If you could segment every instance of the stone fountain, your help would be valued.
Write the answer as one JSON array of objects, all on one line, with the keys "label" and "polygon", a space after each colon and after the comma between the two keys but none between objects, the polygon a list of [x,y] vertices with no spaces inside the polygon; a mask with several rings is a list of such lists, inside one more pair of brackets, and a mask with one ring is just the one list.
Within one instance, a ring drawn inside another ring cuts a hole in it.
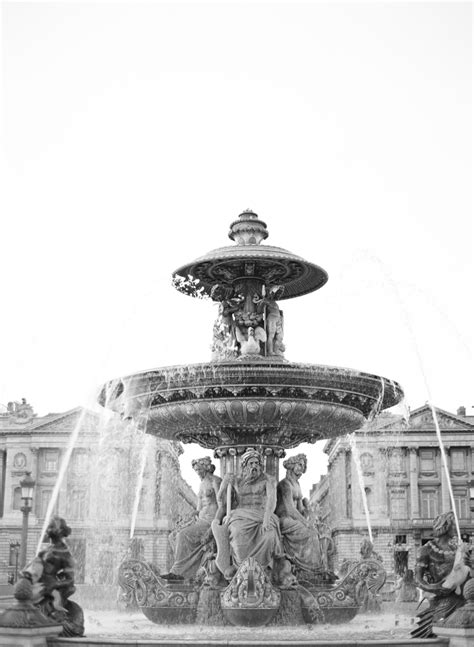
[{"label": "stone fountain", "polygon": [[212,359],[207,363],[154,369],[113,380],[105,385],[99,398],[100,404],[138,422],[149,434],[213,450],[220,463],[221,478],[215,476],[209,458],[192,462],[203,482],[199,495],[202,505],[196,522],[178,532],[178,557],[169,574],[160,573],[153,564],[130,558],[120,566],[121,586],[153,623],[183,623],[255,625],[336,622],[352,619],[359,609],[358,594],[361,584],[372,591],[383,586],[385,574],[378,560],[369,558],[351,565],[341,581],[332,573],[330,559],[330,532],[310,514],[297,481],[306,467],[305,455],[284,462],[288,475],[279,482],[279,463],[288,448],[348,434],[363,426],[367,418],[398,403],[404,395],[399,385],[389,379],[354,370],[290,362],[285,358],[284,317],[279,302],[318,290],[329,280],[326,271],[283,248],[262,244],[268,236],[266,224],[253,211],[245,211],[231,224],[229,236],[236,244],[216,249],[177,269],[173,275],[173,286],[188,296],[209,298],[218,303],[219,313],[213,329]]}]

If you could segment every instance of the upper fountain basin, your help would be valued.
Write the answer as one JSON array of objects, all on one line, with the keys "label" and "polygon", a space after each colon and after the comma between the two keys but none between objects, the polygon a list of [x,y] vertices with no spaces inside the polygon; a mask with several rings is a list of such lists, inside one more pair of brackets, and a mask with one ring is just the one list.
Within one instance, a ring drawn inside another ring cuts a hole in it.
[{"label": "upper fountain basin", "polygon": [[223,363],[207,363],[159,368],[116,379],[105,384],[99,397],[100,404],[144,425],[148,433],[164,438],[188,443],[193,442],[210,449],[225,445],[240,444],[277,445],[287,449],[300,444],[344,435],[362,427],[367,418],[383,409],[396,405],[404,396],[399,384],[382,377],[350,369],[318,365],[290,363],[279,364],[236,361]]},{"label": "upper fountain basin", "polygon": [[199,280],[199,284],[207,295],[211,296],[212,287],[217,284],[232,286],[240,280],[256,279],[266,284],[276,284],[284,286],[285,290],[279,300],[292,298],[306,294],[319,289],[328,281],[328,275],[324,269],[282,248],[266,245],[235,245],[216,249],[181,267],[174,272],[172,276],[191,277]]}]

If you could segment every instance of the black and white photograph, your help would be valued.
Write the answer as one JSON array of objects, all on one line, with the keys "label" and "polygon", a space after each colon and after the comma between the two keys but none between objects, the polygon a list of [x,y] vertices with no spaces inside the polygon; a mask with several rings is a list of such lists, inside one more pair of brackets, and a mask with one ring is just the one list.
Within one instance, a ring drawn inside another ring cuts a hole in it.
[{"label": "black and white photograph", "polygon": [[2,1],[1,6],[2,129],[0,238],[0,645],[32,647],[181,645],[264,646],[368,645],[469,647],[474,641],[474,372],[472,156],[473,2],[370,1],[132,0]]}]

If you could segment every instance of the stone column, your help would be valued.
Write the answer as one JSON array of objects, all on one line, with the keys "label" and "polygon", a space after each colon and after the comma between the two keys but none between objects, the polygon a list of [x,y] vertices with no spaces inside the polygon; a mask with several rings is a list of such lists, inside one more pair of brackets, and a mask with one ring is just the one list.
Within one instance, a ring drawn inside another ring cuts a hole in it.
[{"label": "stone column", "polygon": [[374,517],[378,517],[380,520],[389,518],[388,501],[388,490],[387,485],[388,481],[387,454],[386,448],[379,448],[378,458],[374,455],[374,483],[375,487],[374,498]]},{"label": "stone column", "polygon": [[347,492],[346,463],[346,449],[340,452],[335,459],[334,473],[337,479],[337,487],[329,487],[329,496],[333,497],[334,508],[331,516],[334,521],[339,518],[348,519],[347,500],[348,493]]},{"label": "stone column", "polygon": [[417,452],[417,448],[411,447],[409,450],[409,472],[410,494],[410,516],[412,519],[420,517],[419,497],[418,486]]},{"label": "stone column", "polygon": [[0,449],[0,517],[3,517],[5,492],[4,485],[5,464],[6,462],[6,451]]},{"label": "stone column", "polygon": [[29,468],[31,472],[32,478],[34,478],[36,482],[36,486],[33,495],[32,508],[31,515],[32,519],[32,523],[36,523],[38,508],[38,501],[39,491],[38,484],[40,471],[39,468],[39,448],[36,446],[32,446],[29,448],[31,456],[31,463]]},{"label": "stone column", "polygon": [[[449,493],[449,486],[445,468],[442,457],[440,452],[440,460],[441,482],[441,513],[451,510],[452,506]],[[449,448],[445,448],[446,456],[449,465]]]},{"label": "stone column", "polygon": [[[67,518],[68,508],[67,494],[68,492],[68,472],[66,472],[60,486],[58,496],[57,507],[59,515],[63,517]],[[62,449],[59,450],[58,471],[57,478],[61,469],[62,462],[64,461],[68,450]],[[54,491],[54,485],[53,488]]]}]

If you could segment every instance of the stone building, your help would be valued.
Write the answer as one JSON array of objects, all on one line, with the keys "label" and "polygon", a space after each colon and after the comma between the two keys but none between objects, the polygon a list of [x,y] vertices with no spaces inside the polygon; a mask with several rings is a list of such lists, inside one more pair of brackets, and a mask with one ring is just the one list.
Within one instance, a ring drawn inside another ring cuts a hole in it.
[{"label": "stone building", "polygon": [[[406,569],[413,569],[419,547],[431,537],[433,520],[439,513],[452,509],[448,483],[444,469],[431,408],[426,404],[411,413],[408,425],[403,418],[386,413],[378,416],[366,429],[355,433],[352,440],[346,437],[329,440],[323,449],[328,456],[328,472],[311,488],[310,502],[332,529],[336,550],[336,567],[340,565],[343,559],[358,554],[362,537],[368,535],[366,515],[359,475],[361,474],[373,536],[375,550],[382,556],[387,571],[396,574]],[[474,478],[474,416],[466,415],[465,407],[460,407],[456,415],[440,409],[435,410],[446,454],[455,505],[463,538],[468,541],[474,539],[474,514],[471,510],[470,485]]]},{"label": "stone building", "polygon": [[196,495],[181,476],[178,457],[183,450],[178,443],[156,439],[115,418],[104,419],[100,414],[79,407],[67,412],[37,416],[30,405],[24,400],[20,403],[9,403],[7,411],[0,413],[0,584],[5,584],[15,571],[18,549],[10,545],[20,541],[22,522],[20,481],[28,470],[36,482],[28,527],[27,560],[33,556],[39,544],[48,508],[61,472],[65,469],[53,512],[65,517],[73,532],[68,540],[76,561],[76,582],[88,584],[113,584],[116,580],[117,568],[129,548],[132,525],[134,525],[135,551],[164,570],[169,568],[172,558],[168,535],[177,523],[194,512],[196,507]]}]

